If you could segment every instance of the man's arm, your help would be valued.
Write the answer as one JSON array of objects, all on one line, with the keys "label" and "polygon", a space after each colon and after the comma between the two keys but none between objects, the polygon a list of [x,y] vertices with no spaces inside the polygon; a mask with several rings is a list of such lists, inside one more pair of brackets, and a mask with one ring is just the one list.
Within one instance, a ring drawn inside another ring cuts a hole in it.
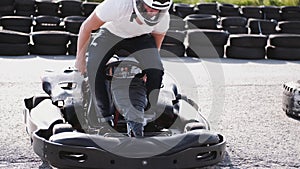
[{"label": "man's arm", "polygon": [[77,52],[76,57],[75,66],[82,74],[86,72],[86,55],[87,49],[90,39],[92,31],[95,30],[99,29],[105,22],[100,19],[97,15],[96,16],[95,10],[82,24],[79,31],[78,37]]},{"label": "man's arm", "polygon": [[151,33],[154,38],[156,45],[158,49],[159,50],[160,50],[162,43],[166,33],[157,33],[153,32]]}]

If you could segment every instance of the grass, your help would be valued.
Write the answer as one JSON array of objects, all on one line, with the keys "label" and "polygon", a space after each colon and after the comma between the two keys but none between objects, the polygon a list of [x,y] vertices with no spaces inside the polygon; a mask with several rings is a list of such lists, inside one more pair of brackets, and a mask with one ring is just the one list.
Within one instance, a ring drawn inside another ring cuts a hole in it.
[{"label": "grass", "polygon": [[[235,4],[241,6],[258,6],[262,5],[271,6],[296,6],[300,5],[300,0],[217,0],[219,1],[213,0],[173,0],[175,4],[176,3],[194,4],[208,2],[213,2],[226,3]],[[88,0],[86,1],[93,2],[101,2],[104,0]],[[86,0],[82,0],[84,1]]]}]

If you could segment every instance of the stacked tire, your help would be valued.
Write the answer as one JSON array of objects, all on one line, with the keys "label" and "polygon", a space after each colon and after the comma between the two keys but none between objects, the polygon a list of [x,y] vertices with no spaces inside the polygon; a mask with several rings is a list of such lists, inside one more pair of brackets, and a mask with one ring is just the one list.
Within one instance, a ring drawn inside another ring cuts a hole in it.
[{"label": "stacked tire", "polygon": [[37,31],[56,30],[61,30],[64,28],[61,25],[61,19],[59,17],[55,16],[43,15],[39,15],[41,16],[36,16],[34,19],[33,32]]},{"label": "stacked tire", "polygon": [[274,35],[270,35],[269,38],[269,45],[267,48],[267,58],[270,59],[289,60],[300,60],[300,54],[299,56],[300,50],[300,35],[298,34],[278,34]]},{"label": "stacked tire", "polygon": [[3,31],[0,31],[0,55],[3,56],[15,56],[28,55],[29,51],[29,45],[28,45],[30,41],[30,35],[25,33],[18,32],[5,30],[1,30]]},{"label": "stacked tire", "polygon": [[248,32],[247,22],[247,18],[239,16],[231,16],[227,17],[221,17],[220,21],[222,28],[222,29],[227,31],[231,34],[247,34]]},{"label": "stacked tire", "polygon": [[167,32],[161,47],[160,54],[163,57],[184,57],[185,49],[184,41],[185,39],[185,32],[183,31],[170,30]]},{"label": "stacked tire", "polygon": [[186,16],[184,20],[186,21],[187,25],[187,29],[217,29],[217,23],[218,25],[217,17],[215,15],[205,14],[193,14]]},{"label": "stacked tire", "polygon": [[37,32],[33,32],[32,35],[32,39],[33,43],[30,47],[30,52],[31,54],[42,55],[66,55],[67,53],[67,44],[69,43],[70,37],[69,33],[68,32],[60,31],[39,31]]},{"label": "stacked tire", "polygon": [[59,6],[60,16],[63,18],[69,16],[82,16],[82,2],[79,0],[61,0],[59,1],[60,7]]},{"label": "stacked tire", "polygon": [[0,17],[2,16],[13,15],[14,13],[14,0],[1,0],[0,3]]},{"label": "stacked tire", "polygon": [[191,14],[195,14],[194,6],[193,6],[189,4],[177,3],[175,4],[174,5],[175,15],[181,18],[185,18],[187,16]]},{"label": "stacked tire", "polygon": [[268,37],[265,35],[245,34],[239,34],[234,35],[230,35],[229,38],[229,46],[226,47],[226,58],[243,59],[265,59],[265,57],[266,53],[265,48],[267,44]]},{"label": "stacked tire", "polygon": [[219,7],[219,12],[220,10],[219,14],[221,17],[234,16],[241,16],[241,15],[240,11],[239,6],[231,4],[221,4]]},{"label": "stacked tire", "polygon": [[35,15],[37,16],[42,15],[59,16],[59,3],[57,2],[45,0],[37,0],[35,1],[36,7],[36,13]]},{"label": "stacked tire", "polygon": [[199,14],[208,14],[218,16],[219,14],[218,8],[218,4],[216,3],[199,3],[198,5],[197,3],[197,8],[196,13]]},{"label": "stacked tire", "polygon": [[227,43],[228,38],[229,34],[228,32],[220,30],[212,30],[197,29],[193,30],[189,30],[187,33],[187,37],[188,45],[186,50],[186,54],[188,57],[209,58],[223,58],[224,56],[224,47]]},{"label": "stacked tire", "polygon": [[276,6],[263,6],[262,5],[261,10],[263,14],[263,19],[269,20],[273,20],[280,21],[281,19],[280,8]]},{"label": "stacked tire", "polygon": [[64,26],[65,30],[69,32],[74,34],[78,34],[79,32],[80,27],[82,23],[83,23],[86,18],[87,17],[81,16],[69,16],[64,18]]},{"label": "stacked tire", "polygon": [[248,19],[250,18],[261,19],[263,18],[263,14],[260,8],[261,7],[253,6],[244,6],[240,7],[240,8],[242,12],[242,16],[247,18]]},{"label": "stacked tire", "polygon": [[300,6],[284,6],[282,7],[281,8],[281,16],[282,20],[287,21],[300,21]]},{"label": "stacked tire", "polygon": [[262,34],[266,35],[273,34],[277,33],[276,29],[277,23],[275,20],[271,20],[257,19],[249,19],[248,22],[248,26],[251,34]]},{"label": "stacked tire", "polygon": [[35,13],[35,1],[33,0],[15,0],[15,14],[18,16],[33,16]]},{"label": "stacked tire", "polygon": [[68,55],[72,55],[76,56],[77,50],[78,35],[76,34],[70,34],[70,43],[68,45]]},{"label": "stacked tire", "polygon": [[278,21],[278,26],[279,32],[285,34],[285,33],[290,34],[300,34],[300,21],[280,21],[279,23]]},{"label": "stacked tire", "polygon": [[100,3],[94,2],[88,2],[84,1],[86,2],[82,2],[82,8],[83,16],[84,16],[88,17]]},{"label": "stacked tire", "polygon": [[32,18],[27,16],[4,16],[0,18],[1,26],[4,28],[2,29],[17,31],[25,33],[29,33],[31,32],[32,22]]}]

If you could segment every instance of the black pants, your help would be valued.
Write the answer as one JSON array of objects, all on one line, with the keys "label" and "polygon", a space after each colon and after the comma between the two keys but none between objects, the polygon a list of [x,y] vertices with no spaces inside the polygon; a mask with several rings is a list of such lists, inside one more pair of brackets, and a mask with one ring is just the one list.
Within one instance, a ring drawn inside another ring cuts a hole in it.
[{"label": "black pants", "polygon": [[162,80],[163,72],[163,67],[160,56],[158,51],[153,37],[149,34],[142,35],[137,37],[125,39],[119,37],[111,33],[106,29],[100,29],[98,33],[92,40],[89,46],[88,55],[87,68],[90,88],[94,103],[95,103],[95,111],[98,113],[96,114],[104,117],[109,115],[112,113],[110,109],[109,99],[105,84],[105,74],[104,69],[106,64],[110,58],[114,55],[116,51],[120,49],[124,49],[131,53],[131,57],[132,56],[140,63],[142,68],[145,72],[147,76],[147,80],[146,84],[148,100],[151,105],[156,105],[158,95]]}]

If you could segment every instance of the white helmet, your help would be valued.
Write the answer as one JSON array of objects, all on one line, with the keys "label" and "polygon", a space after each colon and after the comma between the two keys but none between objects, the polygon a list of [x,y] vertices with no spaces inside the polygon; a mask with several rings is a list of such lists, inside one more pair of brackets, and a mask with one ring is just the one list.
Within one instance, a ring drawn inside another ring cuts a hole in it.
[{"label": "white helmet", "polygon": [[[162,19],[169,9],[172,4],[172,0],[133,0],[134,10],[135,13],[138,18],[144,23],[150,26],[154,26],[155,24],[159,23],[161,19]],[[158,12],[155,12],[152,16],[150,12],[146,9],[149,8],[153,10],[158,10]]]}]

